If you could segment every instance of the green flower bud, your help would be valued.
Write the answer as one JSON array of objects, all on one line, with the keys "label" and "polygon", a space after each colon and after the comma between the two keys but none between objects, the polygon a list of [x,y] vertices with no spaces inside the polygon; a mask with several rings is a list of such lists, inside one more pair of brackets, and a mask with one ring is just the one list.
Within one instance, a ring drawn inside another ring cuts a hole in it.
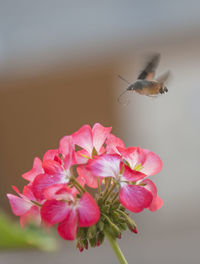
[{"label": "green flower bud", "polygon": [[96,225],[92,225],[94,226],[90,226],[88,229],[87,235],[89,239],[90,239],[96,236]]},{"label": "green flower bud", "polygon": [[103,231],[104,227],[104,225],[103,221],[100,220],[97,224],[98,229],[101,231]]}]

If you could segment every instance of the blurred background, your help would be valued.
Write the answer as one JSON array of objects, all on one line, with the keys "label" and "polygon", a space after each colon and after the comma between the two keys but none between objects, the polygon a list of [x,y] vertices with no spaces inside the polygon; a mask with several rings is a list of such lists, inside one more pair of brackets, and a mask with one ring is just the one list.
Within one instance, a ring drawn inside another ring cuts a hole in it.
[{"label": "blurred background", "polygon": [[[167,1],[88,1],[14,0],[0,0],[0,174],[1,178],[0,191],[0,209],[11,215],[6,193],[11,192],[11,184],[17,185],[21,190],[25,182],[20,175],[32,168],[33,157],[37,156],[41,158],[47,149],[56,148],[60,138],[64,135],[70,134],[87,123],[92,125],[96,122],[113,127],[113,133],[124,140],[127,146],[140,146],[151,150],[161,157],[164,164],[162,172],[152,180],[157,184],[159,195],[164,199],[164,207],[155,213],[145,211],[138,215],[133,216],[138,226],[139,234],[124,233],[119,243],[129,263],[167,263],[200,263],[199,249],[200,243],[200,199],[199,190],[200,178],[198,165],[200,156],[200,86],[199,82],[200,68],[200,1]],[[75,243],[60,241],[60,250],[51,254],[32,250],[0,250],[0,263],[6,264],[11,263],[69,263],[118,263],[107,242],[100,247],[81,253],[75,249]],[[117,103],[117,97],[128,86],[116,76],[120,74],[129,81],[134,81],[147,59],[154,52],[161,52],[161,60],[158,70],[158,75],[168,69],[172,72],[172,78],[168,85],[168,94],[160,96],[157,99],[134,95],[131,103],[125,107]],[[19,220],[13,216],[14,221]]]}]

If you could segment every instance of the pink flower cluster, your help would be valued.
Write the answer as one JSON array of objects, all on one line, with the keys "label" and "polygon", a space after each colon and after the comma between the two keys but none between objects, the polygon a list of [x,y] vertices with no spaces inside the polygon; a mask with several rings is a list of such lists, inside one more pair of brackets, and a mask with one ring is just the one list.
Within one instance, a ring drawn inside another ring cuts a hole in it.
[{"label": "pink flower cluster", "polygon": [[[74,240],[77,236],[78,229],[87,228],[101,222],[112,225],[111,220],[114,221],[111,215],[119,213],[127,219],[125,209],[135,213],[141,212],[144,208],[154,211],[160,208],[163,203],[161,199],[157,194],[157,189],[155,185],[148,177],[160,172],[162,165],[161,159],[151,151],[137,147],[132,147],[126,148],[122,140],[111,134],[111,127],[104,127],[97,122],[92,128],[88,125],[84,125],[77,131],[71,135],[63,137],[59,143],[58,149],[48,150],[41,161],[37,156],[34,160],[33,168],[21,176],[29,182],[24,188],[22,193],[13,185],[13,189],[17,192],[18,196],[11,194],[7,194],[12,210],[15,215],[20,216],[20,222],[22,227],[32,221],[39,225],[43,221],[48,227],[57,224],[57,229],[60,236],[67,240]],[[97,189],[97,193],[92,196],[88,191],[87,186],[93,189]],[[135,226],[131,231],[137,231]],[[119,220],[116,221],[119,227],[120,225]],[[105,209],[109,206],[109,210]],[[98,244],[98,240],[94,243]]]}]

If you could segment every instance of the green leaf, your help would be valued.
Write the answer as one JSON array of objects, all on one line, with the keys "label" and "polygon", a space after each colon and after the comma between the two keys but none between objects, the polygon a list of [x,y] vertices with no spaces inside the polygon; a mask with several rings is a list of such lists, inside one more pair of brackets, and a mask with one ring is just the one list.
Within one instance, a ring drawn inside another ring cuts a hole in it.
[{"label": "green leaf", "polygon": [[23,229],[19,226],[19,224],[14,223],[4,213],[0,212],[0,249],[9,249],[13,248],[17,249],[26,248],[36,248],[42,250],[48,251],[52,251],[57,249],[57,245],[56,241],[53,237],[49,236],[40,228],[38,228],[34,226],[30,226]]}]

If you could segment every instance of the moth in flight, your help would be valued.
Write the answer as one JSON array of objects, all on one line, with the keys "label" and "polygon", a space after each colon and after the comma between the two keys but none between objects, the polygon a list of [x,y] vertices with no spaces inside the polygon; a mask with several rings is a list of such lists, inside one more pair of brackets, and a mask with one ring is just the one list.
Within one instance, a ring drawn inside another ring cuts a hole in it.
[{"label": "moth in flight", "polygon": [[145,67],[139,75],[137,79],[134,83],[130,83],[122,77],[119,74],[118,77],[124,81],[129,85],[127,89],[118,97],[118,102],[122,104],[126,105],[130,102],[131,93],[135,92],[141,95],[145,95],[150,97],[154,97],[160,94],[164,94],[168,92],[168,90],[165,84],[170,74],[169,70],[163,74],[159,77],[155,79],[155,72],[159,63],[160,59],[160,54],[155,54],[149,61],[146,65]]}]

